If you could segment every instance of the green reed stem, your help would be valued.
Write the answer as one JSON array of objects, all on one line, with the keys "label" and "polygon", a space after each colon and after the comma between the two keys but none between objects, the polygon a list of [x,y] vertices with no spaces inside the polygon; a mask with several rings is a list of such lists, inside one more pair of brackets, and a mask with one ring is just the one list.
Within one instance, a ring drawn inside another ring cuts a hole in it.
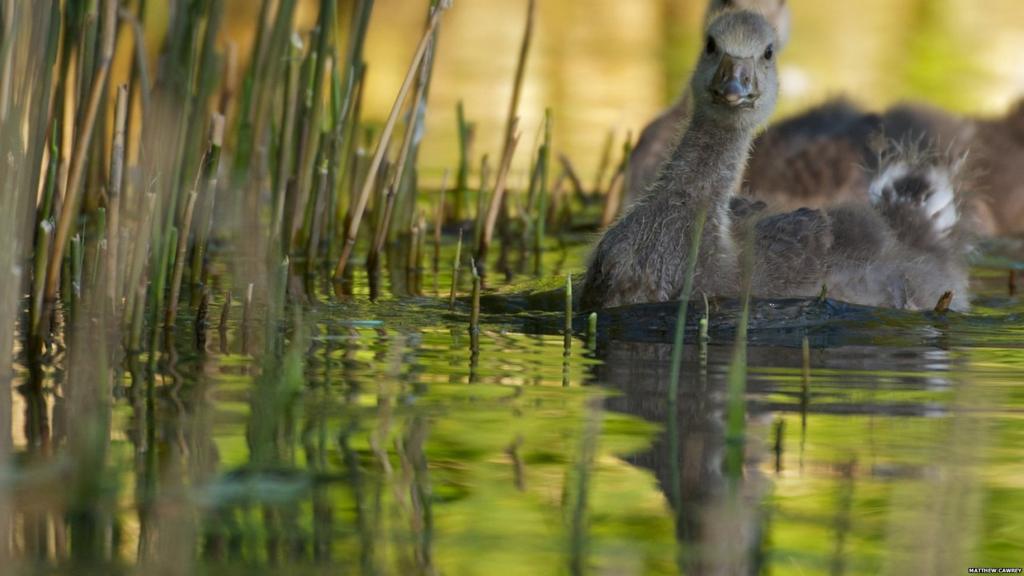
[{"label": "green reed stem", "polygon": [[225,128],[225,119],[222,114],[216,113],[212,115],[209,148],[202,165],[204,182],[201,189],[202,201],[200,210],[196,218],[197,226],[193,248],[191,267],[191,280],[194,293],[198,293],[205,284],[206,269],[204,265],[207,246],[211,232],[213,213],[216,201],[216,195],[219,179],[219,168]]},{"label": "green reed stem", "polygon": [[282,239],[284,238],[283,223],[288,187],[293,171],[292,167],[294,150],[293,142],[298,106],[298,99],[303,46],[301,40],[297,35],[293,35],[289,54],[285,93],[284,118],[278,148],[278,161],[271,228],[272,240],[275,246],[279,246],[281,250],[286,250],[287,246]]},{"label": "green reed stem", "polygon": [[588,318],[587,338],[589,347],[592,351],[596,349],[598,330],[598,314],[595,312],[591,312]]},{"label": "green reed stem", "polygon": [[53,233],[53,226],[48,219],[39,224],[36,240],[34,259],[33,293],[33,299],[31,313],[31,335],[36,338],[41,336],[41,321],[45,307],[44,296],[47,259],[50,249]]},{"label": "green reed stem", "polygon": [[[307,238],[306,255],[306,267],[307,273],[312,274],[316,268],[317,254],[319,249],[322,226],[321,227],[323,213],[322,206],[328,193],[329,172],[328,165],[328,150],[321,149],[320,160],[317,170],[318,178],[315,193],[310,201],[311,209],[307,226],[308,232],[302,235]],[[325,132],[320,142],[325,143],[329,134]]]},{"label": "green reed stem", "polygon": [[534,274],[539,277],[543,271],[543,248],[547,209],[548,182],[550,162],[552,129],[552,110],[548,107],[545,111],[544,132],[544,139],[538,154],[538,183],[536,208],[534,220]]},{"label": "green reed stem", "polygon": [[475,352],[479,352],[480,316],[481,278],[476,271],[475,262],[472,268],[473,279],[472,304],[470,323],[471,349]]},{"label": "green reed stem", "polygon": [[178,237],[171,280],[171,290],[166,310],[165,321],[165,328],[171,331],[175,322],[188,245],[194,210],[198,195],[194,187],[188,194],[182,225],[182,230]]},{"label": "green reed stem", "polygon": [[218,326],[218,330],[223,332],[227,330],[232,303],[232,293],[228,290],[226,293],[225,299],[220,316]]},{"label": "green reed stem", "polygon": [[694,280],[707,213],[707,206],[702,206],[698,212],[690,243],[687,264],[687,269],[678,310],[673,342],[669,390],[669,402],[674,405],[678,399],[678,390],[681,373],[685,335],[685,327],[688,309],[689,299],[693,289]]},{"label": "green reed stem", "polygon": [[487,203],[487,193],[490,175],[489,156],[485,153],[481,160],[479,175],[480,177],[479,188],[477,194],[477,201],[474,228],[474,252],[478,251],[481,242],[486,212],[485,207]]},{"label": "green reed stem", "polygon": [[744,459],[745,439],[745,402],[747,371],[747,340],[750,304],[749,282],[744,292],[743,307],[738,327],[734,351],[728,373],[728,400],[726,434],[726,476],[735,483],[741,476]]},{"label": "green reed stem", "polygon": [[573,330],[573,295],[572,276],[571,273],[566,275],[565,288],[565,301],[564,324],[564,354],[569,355],[571,351]]},{"label": "green reed stem", "polygon": [[449,302],[449,310],[454,310],[456,296],[460,271],[462,246],[463,242],[463,230],[460,226],[458,237],[452,272],[452,281]]},{"label": "green reed stem", "polygon": [[459,223],[463,220],[466,207],[469,201],[469,179],[472,144],[474,140],[475,126],[466,120],[463,101],[461,99],[456,106],[456,113],[459,148],[459,161],[455,187],[454,220]]},{"label": "green reed stem", "polygon": [[327,80],[331,75],[334,64],[333,51],[336,20],[336,0],[321,0],[318,24],[319,36],[314,58],[316,63],[310,94],[314,100],[311,107],[311,114],[306,125],[306,139],[302,143],[298,166],[297,190],[298,198],[295,210],[296,217],[293,222],[291,232],[293,249],[297,249],[309,236],[309,229],[305,229],[307,204],[315,205],[316,200],[309,200],[310,195],[316,195],[312,184],[318,150],[321,154],[321,139],[323,135],[321,124],[327,108],[328,88]]}]

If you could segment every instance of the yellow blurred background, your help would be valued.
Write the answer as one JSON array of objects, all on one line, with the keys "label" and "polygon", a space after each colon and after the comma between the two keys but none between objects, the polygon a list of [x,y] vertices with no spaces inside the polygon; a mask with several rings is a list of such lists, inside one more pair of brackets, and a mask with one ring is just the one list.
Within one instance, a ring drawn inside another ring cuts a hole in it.
[{"label": "yellow blurred background", "polygon": [[[783,89],[778,115],[788,115],[835,95],[846,95],[867,106],[877,107],[905,99],[921,100],[970,114],[997,114],[1024,93],[1024,3],[1019,0],[789,0],[793,14],[793,36],[780,61]],[[697,47],[705,0],[540,0],[521,107],[523,144],[531,147],[546,106],[554,109],[556,150],[570,155],[584,174],[594,170],[609,129],[621,140],[629,130],[636,135],[647,120],[675,98],[684,83]],[[420,167],[429,177],[457,164],[455,104],[463,99],[468,119],[477,124],[476,154],[498,153],[526,11],[526,0],[456,0],[443,20]],[[368,65],[364,120],[381,123],[389,111],[425,22],[427,0],[377,0],[366,46]],[[238,43],[241,55],[247,53],[259,3],[253,0],[228,0],[227,33]],[[307,0],[299,11],[297,27],[307,31],[314,23],[317,2]],[[341,1],[338,10],[347,17],[352,2]],[[529,154],[519,153],[516,165],[525,167]]]}]

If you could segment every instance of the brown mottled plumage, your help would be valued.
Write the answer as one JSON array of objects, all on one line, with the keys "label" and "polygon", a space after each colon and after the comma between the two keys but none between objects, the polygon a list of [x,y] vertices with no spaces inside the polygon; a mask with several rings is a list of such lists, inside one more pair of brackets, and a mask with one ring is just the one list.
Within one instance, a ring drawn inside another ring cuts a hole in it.
[{"label": "brown mottled plumage", "polygon": [[773,55],[774,31],[764,17],[748,11],[726,12],[709,24],[707,46],[692,77],[693,116],[650,192],[639,199],[605,234],[594,250],[582,290],[583,307],[593,308],[678,299],[682,289],[691,239],[703,206],[707,212],[694,279],[696,289],[714,295],[735,295],[740,287],[740,238],[749,238],[753,251],[752,294],[765,297],[807,297],[817,295],[824,284],[833,298],[861,304],[916,309],[931,308],[946,290],[954,293],[953,309],[967,307],[967,275],[963,256],[967,245],[956,232],[959,225],[956,191],[958,165],[910,147],[896,148],[879,159],[869,185],[871,203],[856,203],[823,210],[806,209],[760,218],[764,211],[735,200],[755,130],[773,111],[777,94],[777,72]]}]

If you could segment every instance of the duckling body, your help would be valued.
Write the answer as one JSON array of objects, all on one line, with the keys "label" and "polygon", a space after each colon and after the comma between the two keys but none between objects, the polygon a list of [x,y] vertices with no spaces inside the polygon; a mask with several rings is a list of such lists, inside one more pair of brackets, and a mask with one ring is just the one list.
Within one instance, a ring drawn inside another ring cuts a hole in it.
[{"label": "duckling body", "polygon": [[751,292],[761,297],[807,297],[817,295],[824,285],[833,298],[866,305],[916,309],[932,307],[946,290],[955,292],[954,309],[967,306],[967,275],[962,256],[964,246],[953,233],[959,223],[952,166],[944,167],[930,156],[899,148],[880,163],[871,181],[871,202],[838,206],[823,210],[807,209],[762,217],[763,211],[735,202],[755,130],[774,110],[778,78],[772,56],[775,33],[764,17],[750,12],[728,12],[715,19],[708,29],[708,45],[692,79],[693,114],[673,153],[651,188],[607,231],[594,250],[583,287],[582,305],[593,308],[679,299],[685,279],[691,243],[702,214],[706,214],[694,275],[694,289],[716,295],[737,295],[741,285],[741,254],[744,246],[752,250]]}]

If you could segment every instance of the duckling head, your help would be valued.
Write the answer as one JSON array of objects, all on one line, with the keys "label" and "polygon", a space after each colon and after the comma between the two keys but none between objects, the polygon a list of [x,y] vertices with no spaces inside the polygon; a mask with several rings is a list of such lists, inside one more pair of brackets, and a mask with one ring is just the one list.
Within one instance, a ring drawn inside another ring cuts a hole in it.
[{"label": "duckling head", "polygon": [[778,91],[778,84],[775,51],[778,36],[763,15],[749,11],[726,11],[713,20],[707,29],[704,48],[691,81],[695,114],[700,114],[725,128],[752,130],[767,120],[775,108]]},{"label": "duckling head", "polygon": [[788,42],[791,25],[790,11],[786,0],[711,0],[705,18],[705,27],[724,11],[731,10],[745,10],[761,13],[775,29],[778,39],[775,49],[781,51]]}]

